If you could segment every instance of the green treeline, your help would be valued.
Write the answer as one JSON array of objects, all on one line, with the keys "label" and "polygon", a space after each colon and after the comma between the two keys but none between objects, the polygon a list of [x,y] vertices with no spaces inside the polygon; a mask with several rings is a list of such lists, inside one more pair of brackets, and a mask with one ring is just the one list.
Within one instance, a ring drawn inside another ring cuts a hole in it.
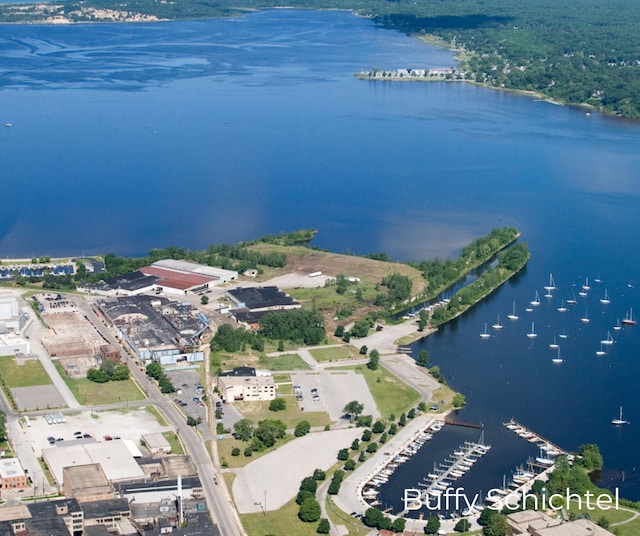
[{"label": "green treeline", "polygon": [[411,264],[422,271],[424,277],[427,281],[427,286],[424,294],[429,298],[433,297],[446,288],[452,285],[473,269],[488,261],[497,253],[515,240],[519,234],[516,228],[510,227],[505,227],[501,229],[495,228],[486,236],[474,239],[468,246],[464,247],[459,257],[454,260],[448,259],[444,261],[438,258],[432,260]]},{"label": "green treeline", "polygon": [[499,255],[499,262],[497,266],[485,272],[475,281],[456,292],[446,307],[439,307],[434,310],[431,320],[432,326],[439,326],[457,316],[479,301],[502,284],[510,277],[524,267],[530,257],[526,243],[517,243]]}]

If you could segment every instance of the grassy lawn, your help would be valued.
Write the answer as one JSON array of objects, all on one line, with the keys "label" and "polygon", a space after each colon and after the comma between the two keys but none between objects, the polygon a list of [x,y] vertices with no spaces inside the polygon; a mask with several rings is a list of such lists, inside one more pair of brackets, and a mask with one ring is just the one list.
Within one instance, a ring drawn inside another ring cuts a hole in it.
[{"label": "grassy lawn", "polygon": [[[582,503],[582,508],[578,508],[578,501],[571,501],[569,511],[577,514],[586,513],[592,521],[597,522],[600,518],[604,517],[612,524],[626,521],[632,517],[633,513],[630,511],[620,509],[616,510],[613,502],[609,510],[597,508],[595,499],[591,498],[590,502],[591,510],[587,510],[585,502]],[[635,520],[615,526],[620,536],[634,536],[640,533],[640,518]]]},{"label": "grassy lawn", "polygon": [[299,508],[294,499],[292,500],[276,511],[253,514],[241,514],[240,519],[246,531],[249,536],[264,536],[269,534],[279,536],[290,535],[294,534],[297,536],[317,536],[316,529],[319,522],[305,523],[299,520],[297,516]]},{"label": "grassy lawn", "polygon": [[[244,451],[251,443],[235,439],[232,435],[226,435],[224,440],[217,440],[218,454],[221,464],[226,463],[226,467],[233,468],[240,468],[265,455],[275,450],[294,438],[293,434],[289,434],[282,440],[280,440],[272,447],[263,451],[257,452],[254,451],[251,456],[244,456]],[[231,453],[234,446],[240,449],[240,456],[232,456]]]},{"label": "grassy lawn", "polygon": [[371,530],[363,525],[362,522],[349,515],[348,513],[344,512],[335,505],[330,495],[327,495],[327,499],[325,503],[327,513],[332,524],[345,526],[349,530],[348,535],[353,536],[366,536]]},{"label": "grassy lawn", "polygon": [[278,396],[292,395],[293,393],[293,385],[290,383],[286,383],[284,384],[278,384],[277,386],[277,390]]},{"label": "grassy lawn", "polygon": [[177,454],[181,455],[184,454],[184,450],[180,442],[178,437],[175,432],[171,431],[166,431],[161,434],[166,438],[169,443],[171,447],[171,454]]},{"label": "grassy lawn", "polygon": [[392,414],[399,415],[417,404],[420,400],[420,396],[418,392],[405,384],[394,375],[382,367],[374,371],[363,365],[359,366],[343,367],[333,367],[329,370],[352,370],[363,375],[376,404],[383,418],[387,418]]},{"label": "grassy lawn", "polygon": [[334,346],[326,348],[318,348],[309,350],[312,356],[319,362],[326,361],[342,360],[354,358],[362,358],[367,356],[361,356],[353,347],[344,345],[346,346]]},{"label": "grassy lawn", "polygon": [[272,371],[293,370],[307,370],[311,367],[297,354],[291,354],[284,354],[272,357],[264,356],[260,356],[258,362],[260,366]]},{"label": "grassy lawn", "polygon": [[302,420],[306,420],[310,423],[312,427],[323,426],[331,423],[328,412],[304,412],[300,410],[294,397],[285,396],[286,406],[286,410],[274,412],[268,409],[269,401],[245,401],[235,402],[234,406],[242,415],[255,423],[267,419],[275,419],[283,421],[286,425],[288,430],[294,428],[296,424]]},{"label": "grassy lawn", "polygon": [[283,383],[290,382],[292,381],[291,376],[290,374],[274,374],[273,377],[275,382],[278,383]]},{"label": "grassy lawn", "polygon": [[81,379],[72,379],[67,377],[62,368],[57,361],[53,361],[65,382],[72,392],[80,404],[85,405],[89,402],[93,405],[99,405],[145,399],[144,395],[132,380],[113,382],[109,382],[101,384],[89,381],[85,378]]},{"label": "grassy lawn", "polygon": [[0,374],[4,379],[7,386],[11,388],[36,386],[41,385],[48,385],[52,383],[50,378],[38,360],[27,360],[22,364],[18,364],[15,358],[11,356],[4,356],[0,358]]},{"label": "grassy lawn", "polygon": [[[438,413],[441,413],[453,407],[453,403],[452,403],[455,393],[449,386],[442,385],[433,392],[432,399],[430,404],[438,404],[439,408]],[[440,402],[444,401],[444,403]]]}]

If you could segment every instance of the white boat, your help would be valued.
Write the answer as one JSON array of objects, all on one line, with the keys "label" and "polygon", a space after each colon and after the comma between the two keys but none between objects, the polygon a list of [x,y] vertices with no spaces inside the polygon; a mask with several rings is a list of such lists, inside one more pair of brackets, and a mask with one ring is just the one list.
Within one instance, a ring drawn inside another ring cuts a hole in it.
[{"label": "white boat", "polygon": [[606,288],[604,292],[604,297],[600,299],[600,302],[604,304],[609,304],[610,302],[610,300],[608,295],[608,291]]},{"label": "white boat", "polygon": [[590,321],[589,317],[588,316],[588,312],[585,311],[585,315],[581,318],[581,321],[584,323],[589,323]]},{"label": "white boat", "polygon": [[617,331],[622,329],[622,326],[620,322],[620,319],[618,319],[616,325],[612,328]]},{"label": "white boat", "polygon": [[572,292],[572,297],[571,299],[567,299],[566,302],[568,304],[573,305],[577,304],[577,301],[575,297],[575,293]]},{"label": "white boat", "polygon": [[623,324],[628,325],[636,325],[636,320],[634,320],[633,315],[632,308],[630,308],[630,310],[626,313],[625,317],[622,321]]},{"label": "white boat", "polygon": [[557,289],[556,288],[555,282],[551,273],[550,272],[549,279],[549,284],[546,286],[544,286],[544,289],[549,291]]},{"label": "white boat", "polygon": [[565,339],[569,337],[568,336],[563,330],[563,333],[559,334],[559,336],[561,339]]},{"label": "white boat", "polygon": [[564,362],[564,360],[560,355],[560,349],[558,346],[557,351],[557,357],[551,359],[554,364],[560,364]]},{"label": "white boat", "polygon": [[491,335],[487,332],[487,323],[485,323],[485,327],[484,332],[483,331],[480,335],[481,338],[485,339],[490,338]]},{"label": "white boat", "polygon": [[593,280],[597,283],[601,283],[603,281],[600,278],[599,274],[596,279]]},{"label": "white boat", "polygon": [[9,128],[12,127],[12,123],[8,122],[6,124],[5,122],[5,127]]},{"label": "white boat", "polygon": [[497,321],[492,326],[493,329],[502,329],[503,327],[502,323],[501,325],[500,322],[500,318],[498,313],[497,317]]},{"label": "white boat", "polygon": [[537,306],[541,304],[540,299],[538,291],[536,289],[534,298],[535,299],[530,302],[530,305],[535,306]]},{"label": "white boat", "polygon": [[508,315],[507,316],[508,319],[513,320],[518,320],[519,318],[515,311],[515,300],[513,303],[512,313]]},{"label": "white boat", "polygon": [[607,333],[607,338],[601,341],[601,344],[608,345],[612,345],[614,342],[614,340],[609,330]]},{"label": "white boat", "polygon": [[557,308],[557,311],[560,312],[565,312],[567,311],[567,307],[565,307],[564,302],[564,300],[561,301],[561,306]]},{"label": "white boat", "polygon": [[588,275],[585,279],[585,284],[582,285],[582,289],[586,291],[590,290],[589,282]]},{"label": "white boat", "polygon": [[622,425],[629,424],[629,421],[623,419],[622,406],[620,406],[619,418],[615,419],[615,418],[611,420],[612,424],[617,425]]},{"label": "white boat", "polygon": [[531,332],[527,333],[527,337],[529,338],[533,338],[537,337],[537,334],[535,332],[535,326],[533,321],[531,327]]},{"label": "white boat", "polygon": [[595,352],[596,356],[600,356],[599,357],[606,355],[606,351],[603,348],[603,343],[601,342],[600,346],[600,350],[598,350]]},{"label": "white boat", "polygon": [[587,291],[582,290],[580,291],[579,291],[578,295],[581,297],[586,297],[588,295]]},{"label": "white boat", "polygon": [[554,349],[558,349],[559,347],[559,346],[556,341],[557,341],[556,336],[554,336],[554,338],[553,343],[551,343],[549,344],[549,348]]}]

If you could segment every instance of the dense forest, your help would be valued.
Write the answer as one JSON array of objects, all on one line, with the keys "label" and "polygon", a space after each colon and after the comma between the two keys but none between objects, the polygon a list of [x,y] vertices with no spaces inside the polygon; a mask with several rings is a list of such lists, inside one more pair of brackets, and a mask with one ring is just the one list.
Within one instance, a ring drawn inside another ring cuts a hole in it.
[{"label": "dense forest", "polygon": [[[455,77],[498,88],[530,91],[559,102],[589,106],[625,117],[640,118],[640,9],[636,3],[623,0],[598,1],[594,0],[393,0],[290,0],[286,6],[308,9],[351,9],[383,26],[418,36],[435,36],[446,46],[460,51],[460,64]],[[0,4],[0,22],[40,22],[58,17],[77,22],[99,20],[94,8],[126,11],[170,20],[238,16],[251,9],[263,9],[282,5],[272,0],[239,0],[160,2],[153,0],[130,0],[125,2],[109,0],[74,0],[55,4],[19,5]],[[391,67],[427,68],[435,66],[398,66]],[[376,66],[361,66],[366,70]]]}]

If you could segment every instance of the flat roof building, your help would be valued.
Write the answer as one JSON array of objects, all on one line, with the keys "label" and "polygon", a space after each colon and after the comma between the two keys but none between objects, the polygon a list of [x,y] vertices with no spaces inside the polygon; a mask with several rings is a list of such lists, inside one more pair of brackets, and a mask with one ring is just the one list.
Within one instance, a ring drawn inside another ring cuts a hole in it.
[{"label": "flat roof building", "polygon": [[253,313],[258,312],[272,311],[294,309],[298,309],[302,306],[287,294],[283,292],[275,286],[267,286],[265,287],[250,287],[238,288],[227,291],[227,295],[234,303],[236,309],[245,310]]},{"label": "flat roof building", "polygon": [[141,439],[144,443],[146,447],[152,455],[163,454],[169,454],[171,451],[171,445],[161,432],[155,433],[150,433],[142,435]]},{"label": "flat roof building", "polygon": [[23,468],[18,458],[4,458],[0,460],[0,473],[1,489],[23,489],[27,487],[27,479]]},{"label": "flat roof building", "polygon": [[227,403],[235,400],[258,401],[272,400],[276,398],[276,387],[275,382],[272,376],[218,376],[217,380],[217,384],[222,400]]},{"label": "flat roof building", "polygon": [[80,502],[87,502],[110,499],[114,497],[113,489],[100,464],[94,463],[95,464],[77,465],[73,465],[63,468],[63,492],[66,497],[75,498]]}]

